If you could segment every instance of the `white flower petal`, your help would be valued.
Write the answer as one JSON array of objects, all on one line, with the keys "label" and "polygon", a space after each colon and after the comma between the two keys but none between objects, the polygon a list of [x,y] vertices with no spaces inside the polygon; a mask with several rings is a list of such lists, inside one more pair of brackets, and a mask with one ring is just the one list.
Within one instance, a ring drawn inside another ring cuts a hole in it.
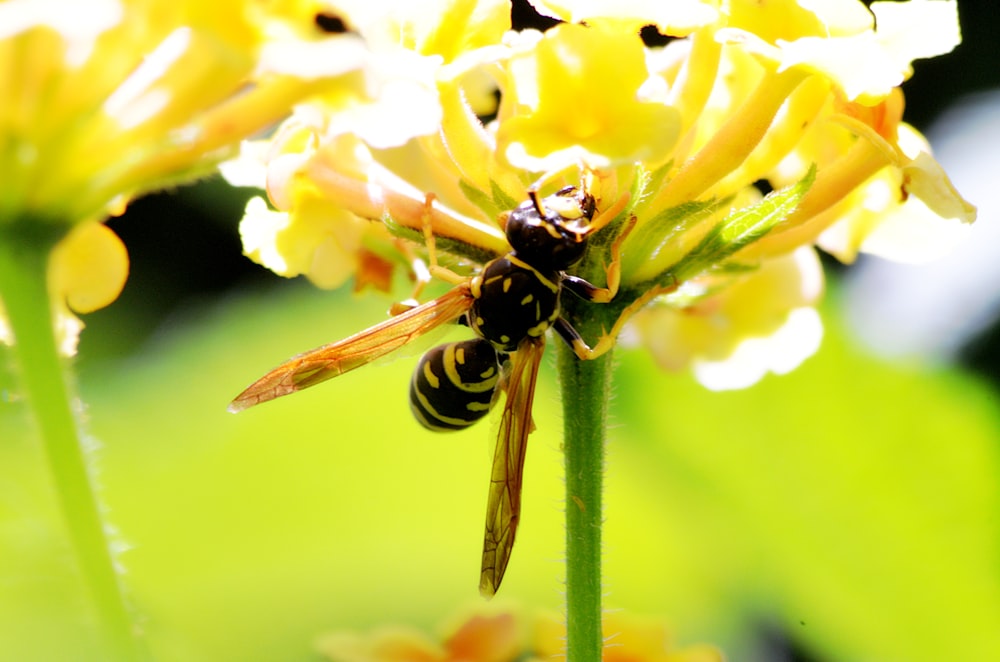
[{"label": "white flower petal", "polygon": [[720,361],[695,359],[692,366],[696,379],[707,388],[717,391],[739,389],[751,386],[770,372],[779,375],[788,374],[819,349],[823,334],[822,322],[816,310],[808,306],[791,311],[786,322],[777,332],[766,338],[749,338],[740,343],[729,357]]}]

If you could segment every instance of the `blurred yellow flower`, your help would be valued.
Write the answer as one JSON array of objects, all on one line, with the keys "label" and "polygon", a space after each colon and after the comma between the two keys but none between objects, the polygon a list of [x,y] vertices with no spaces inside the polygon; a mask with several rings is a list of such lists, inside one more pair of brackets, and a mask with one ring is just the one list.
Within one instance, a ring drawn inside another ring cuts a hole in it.
[{"label": "blurred yellow flower", "polygon": [[[0,226],[22,222],[51,224],[58,237],[78,223],[88,231],[69,235],[52,255],[51,273],[53,294],[81,313],[109,304],[122,288],[128,264],[121,245],[111,233],[92,225],[122,211],[132,197],[206,174],[247,136],[286,116],[295,102],[313,93],[347,85],[343,76],[363,66],[364,47],[355,36],[324,33],[315,20],[321,5],[313,2],[158,2],[154,0],[95,0],[91,2],[12,0],[0,4],[0,69],[10,74],[0,79],[0,169],[5,175],[0,197]],[[80,327],[63,305],[60,325],[67,329]],[[289,50],[323,56],[318,67],[316,59],[288,58]],[[64,334],[64,347],[73,345],[72,334]]]},{"label": "blurred yellow flower", "polygon": [[[604,648],[602,662],[725,662],[725,657],[719,649],[707,644],[698,644],[678,648],[674,645],[669,627],[661,618],[631,614],[619,611],[610,611],[603,616]],[[565,627],[561,619],[553,614],[544,614],[537,619],[535,626],[533,660],[540,662],[564,655]]]},{"label": "blurred yellow flower", "polygon": [[822,336],[822,325],[814,308],[823,291],[823,271],[814,249],[805,245],[792,254],[764,260],[758,268],[729,285],[713,282],[727,277],[720,276],[689,281],[672,294],[663,297],[635,315],[630,326],[664,369],[677,370],[690,366],[701,383],[715,391],[750,386],[769,373],[784,374],[794,369],[817,350]]},{"label": "blurred yellow flower", "polygon": [[75,343],[82,324],[77,321],[72,312],[85,314],[106,306],[115,300],[123,288],[128,274],[129,262],[125,246],[114,232],[100,222],[91,222],[78,225],[56,246],[50,257],[48,278],[57,308],[57,319],[61,320],[62,328],[58,329],[57,338],[63,354],[68,355],[75,353]]},{"label": "blurred yellow flower", "polygon": [[[9,177],[0,198],[0,218],[29,213],[51,221],[80,222],[119,212],[131,196],[205,173],[241,138],[285,116],[292,103],[309,91],[311,79],[294,73],[269,71],[261,56],[269,22],[278,21],[259,5],[232,0],[214,3],[97,0],[89,3],[12,1],[0,4],[0,59],[5,70],[17,73],[0,81],[5,102],[0,110],[0,134],[5,137],[0,155],[0,169]],[[357,42],[351,37],[325,37],[342,45],[337,69],[349,70],[360,65]],[[312,23],[308,14],[284,18]],[[317,40],[324,38],[314,26]]]},{"label": "blurred yellow flower", "polygon": [[323,656],[333,662],[506,662],[518,659],[521,647],[518,626],[513,613],[493,610],[483,611],[461,619],[438,640],[415,628],[399,626],[384,626],[364,635],[352,632],[336,632],[324,635],[318,641],[316,647]]},{"label": "blurred yellow flower", "polygon": [[[114,232],[101,223],[91,222],[77,225],[53,249],[49,262],[48,284],[52,293],[56,325],[56,340],[63,355],[74,355],[79,334],[83,324],[73,313],[85,314],[108,305],[117,298],[124,286],[128,274],[129,260],[125,246]],[[13,345],[15,338],[5,322],[4,303],[0,300],[0,342]]]},{"label": "blurred yellow flower", "polygon": [[[415,628],[402,626],[381,626],[366,634],[351,632],[334,632],[321,636],[316,645],[320,653],[331,662],[514,662],[518,660],[545,661],[565,655],[565,628],[560,617],[547,611],[529,616],[524,610],[481,606],[472,613],[458,617],[439,637],[432,637]],[[711,645],[700,644],[678,648],[673,644],[670,631],[662,619],[611,611],[603,618],[605,635],[603,662],[725,662],[721,651]]]}]

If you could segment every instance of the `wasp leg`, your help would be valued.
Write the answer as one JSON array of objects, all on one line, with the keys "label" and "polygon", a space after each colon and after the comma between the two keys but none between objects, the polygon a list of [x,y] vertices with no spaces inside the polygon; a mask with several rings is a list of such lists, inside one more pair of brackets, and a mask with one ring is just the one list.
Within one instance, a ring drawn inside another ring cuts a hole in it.
[{"label": "wasp leg", "polygon": [[403,240],[396,240],[395,244],[397,248],[409,262],[411,272],[414,282],[414,286],[410,298],[391,304],[389,311],[390,316],[399,315],[418,306],[423,291],[431,280],[432,276],[426,263],[416,254],[411,243]]},{"label": "wasp leg", "polygon": [[581,360],[591,360],[599,357],[611,349],[614,345],[625,323],[637,312],[657,296],[671,292],[678,286],[675,282],[672,286],[655,288],[646,292],[636,300],[623,309],[610,331],[604,331],[598,342],[594,347],[590,347],[571,323],[560,316],[552,325],[555,330]]},{"label": "wasp leg", "polygon": [[[588,234],[593,234],[607,226],[612,220],[618,216],[628,203],[630,199],[630,194],[625,191],[614,204],[606,209],[590,222]],[[620,242],[622,236],[628,235],[635,223],[634,216],[630,222],[632,224],[625,228],[617,241]]]},{"label": "wasp leg", "polygon": [[468,278],[440,265],[437,260],[436,243],[431,222],[431,209],[435,197],[433,193],[426,193],[425,198],[424,211],[421,218],[422,229],[428,253],[428,270],[430,275],[453,285],[458,285],[466,282]]},{"label": "wasp leg", "polygon": [[432,230],[431,219],[431,211],[435,195],[428,192],[425,196],[424,210],[421,216],[421,227],[428,253],[427,263],[417,255],[409,245],[401,241],[397,242],[398,247],[410,263],[410,268],[415,281],[412,293],[409,299],[392,304],[389,311],[390,315],[396,316],[418,306],[421,294],[432,279],[436,277],[448,283],[457,285],[464,282],[468,279],[440,265],[437,261],[436,240]]},{"label": "wasp leg", "polygon": [[581,360],[592,360],[604,354],[614,346],[616,335],[604,333],[596,346],[592,348],[587,344],[572,324],[560,316],[553,324],[553,328]]},{"label": "wasp leg", "polygon": [[[599,287],[594,285],[582,278],[570,275],[564,275],[561,284],[569,290],[584,300],[597,303],[606,303],[612,300],[618,292],[621,276],[621,261],[620,256],[621,244],[634,228],[637,220],[635,216],[631,214],[621,232],[612,244],[610,249],[611,259],[610,263],[606,268],[607,287]],[[622,204],[628,198],[624,196],[619,202]],[[611,208],[605,213],[609,213],[615,208]]]},{"label": "wasp leg", "polygon": [[501,231],[506,232],[506,228],[507,222],[510,216],[510,211],[506,211],[499,214],[497,218],[497,224]]}]

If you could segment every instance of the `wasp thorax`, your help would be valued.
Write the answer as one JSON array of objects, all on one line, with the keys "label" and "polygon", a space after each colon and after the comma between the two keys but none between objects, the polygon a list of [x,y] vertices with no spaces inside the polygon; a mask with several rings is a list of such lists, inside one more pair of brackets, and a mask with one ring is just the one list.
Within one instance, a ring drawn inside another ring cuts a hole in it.
[{"label": "wasp thorax", "polygon": [[577,188],[570,186],[540,200],[535,196],[521,204],[509,214],[506,225],[506,234],[509,242],[517,256],[532,264],[544,264],[558,270],[567,268],[582,257],[590,230],[589,224],[594,214],[595,208],[593,197]]}]

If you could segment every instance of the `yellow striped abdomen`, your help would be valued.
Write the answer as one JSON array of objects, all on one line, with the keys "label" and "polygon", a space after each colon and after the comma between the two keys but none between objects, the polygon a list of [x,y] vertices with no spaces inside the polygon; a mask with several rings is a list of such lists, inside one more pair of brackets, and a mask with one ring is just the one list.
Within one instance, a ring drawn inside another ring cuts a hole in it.
[{"label": "yellow striped abdomen", "polygon": [[411,409],[416,419],[426,428],[437,431],[464,429],[482,418],[492,408],[500,373],[500,362],[497,352],[489,342],[480,338],[471,340],[441,345],[426,352],[416,367],[411,381],[410,396]]}]

